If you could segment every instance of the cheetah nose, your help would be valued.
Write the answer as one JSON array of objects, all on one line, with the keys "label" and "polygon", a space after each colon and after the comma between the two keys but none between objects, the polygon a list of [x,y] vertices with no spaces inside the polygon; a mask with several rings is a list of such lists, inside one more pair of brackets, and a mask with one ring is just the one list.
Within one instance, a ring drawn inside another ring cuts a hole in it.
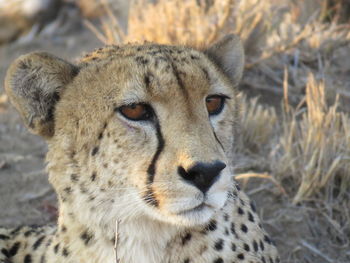
[{"label": "cheetah nose", "polygon": [[220,173],[226,166],[226,164],[220,161],[215,161],[211,163],[198,162],[186,170],[181,166],[178,167],[178,173],[186,182],[191,184],[195,186],[205,194],[208,190],[215,182],[219,177]]}]

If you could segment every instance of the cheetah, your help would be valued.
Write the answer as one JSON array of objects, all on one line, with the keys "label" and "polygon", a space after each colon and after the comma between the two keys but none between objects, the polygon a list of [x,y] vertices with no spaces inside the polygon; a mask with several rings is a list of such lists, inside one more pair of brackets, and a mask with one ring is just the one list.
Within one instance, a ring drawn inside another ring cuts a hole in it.
[{"label": "cheetah", "polygon": [[[185,46],[176,46],[151,43],[108,46],[94,51],[73,64],[47,53],[36,52],[21,56],[10,66],[5,81],[5,90],[30,131],[45,138],[48,144],[47,167],[50,182],[57,193],[59,204],[58,226],[26,227],[0,230],[0,262],[23,263],[77,263],[81,262],[108,263],[129,263],[138,262],[149,263],[276,263],[280,261],[276,247],[261,225],[253,204],[235,182],[232,170],[232,151],[237,139],[237,126],[239,122],[239,103],[236,87],[241,77],[244,64],[244,53],[240,39],[234,35],[228,35],[212,46],[201,50]],[[116,221],[118,226],[116,252],[114,248],[116,234]]]}]

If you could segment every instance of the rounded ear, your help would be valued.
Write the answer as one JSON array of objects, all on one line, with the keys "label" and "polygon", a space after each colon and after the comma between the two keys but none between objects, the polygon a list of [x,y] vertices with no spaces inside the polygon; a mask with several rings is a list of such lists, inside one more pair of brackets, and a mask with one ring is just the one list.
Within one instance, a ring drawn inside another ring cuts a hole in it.
[{"label": "rounded ear", "polygon": [[232,82],[235,85],[237,85],[241,79],[244,67],[244,51],[243,46],[239,37],[233,34],[231,34],[226,36],[218,42],[213,45],[203,52],[221,69],[221,70]]},{"label": "rounded ear", "polygon": [[20,114],[25,124],[31,132],[48,138],[54,135],[54,110],[61,93],[69,82],[70,83],[79,72],[79,68],[69,63],[50,54],[42,52],[34,52],[20,57],[12,63],[6,74],[5,83],[5,89],[12,103],[16,108]]}]

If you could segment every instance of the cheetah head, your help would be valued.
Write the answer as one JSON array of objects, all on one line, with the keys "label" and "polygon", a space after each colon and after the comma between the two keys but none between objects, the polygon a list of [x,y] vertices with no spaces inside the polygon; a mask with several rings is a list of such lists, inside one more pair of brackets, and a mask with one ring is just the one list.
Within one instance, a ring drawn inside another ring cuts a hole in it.
[{"label": "cheetah head", "polygon": [[78,64],[72,64],[47,53],[37,52],[22,56],[13,63],[7,74],[5,88],[12,102],[20,113],[25,124],[31,131],[44,137],[48,141],[49,151],[47,157],[50,180],[58,195],[61,215],[70,214],[82,221],[104,226],[117,219],[123,220],[144,217],[178,225],[203,225],[225,204],[230,190],[234,187],[229,157],[234,141],[235,124],[237,120],[237,99],[234,87],[241,78],[244,61],[243,49],[240,41],[235,35],[229,35],[206,50],[200,51],[188,47],[159,45],[155,44],[112,46],[97,50],[84,58]]}]

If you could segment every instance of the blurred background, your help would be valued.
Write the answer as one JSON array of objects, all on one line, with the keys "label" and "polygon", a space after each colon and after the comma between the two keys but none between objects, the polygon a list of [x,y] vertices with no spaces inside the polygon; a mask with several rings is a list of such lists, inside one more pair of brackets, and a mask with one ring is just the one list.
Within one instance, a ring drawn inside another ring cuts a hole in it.
[{"label": "blurred background", "polygon": [[234,158],[237,179],[257,205],[265,227],[277,243],[283,262],[350,263],[350,20],[350,0],[141,0],[0,0],[0,226],[54,223],[57,216],[57,206],[54,192],[47,182],[44,159],[47,148],[42,139],[27,132],[3,90],[3,79],[9,64],[19,55],[36,50],[43,50],[74,62],[88,52],[101,45],[149,41],[161,43],[184,44],[199,47],[209,45],[228,33],[238,34],[244,42],[246,57],[245,73],[239,87],[241,104],[241,121],[240,138]]}]

